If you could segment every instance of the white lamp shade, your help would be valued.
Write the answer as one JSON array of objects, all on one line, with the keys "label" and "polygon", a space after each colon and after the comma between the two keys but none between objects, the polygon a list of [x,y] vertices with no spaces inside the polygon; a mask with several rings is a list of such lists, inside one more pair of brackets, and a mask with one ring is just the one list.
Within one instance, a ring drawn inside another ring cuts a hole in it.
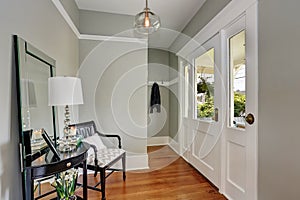
[{"label": "white lamp shade", "polygon": [[83,104],[83,99],[81,81],[79,78],[75,77],[50,77],[48,80],[48,102],[49,106],[57,106],[74,105]]}]

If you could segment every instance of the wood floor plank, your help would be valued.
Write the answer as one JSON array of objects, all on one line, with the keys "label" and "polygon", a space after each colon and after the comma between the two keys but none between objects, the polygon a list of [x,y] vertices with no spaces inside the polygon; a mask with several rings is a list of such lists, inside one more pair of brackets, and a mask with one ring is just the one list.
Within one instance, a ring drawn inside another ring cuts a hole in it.
[{"label": "wood floor plank", "polygon": [[[181,158],[167,146],[162,146],[158,147],[148,147],[150,169],[148,170],[131,171],[127,172],[127,178],[125,182],[123,182],[121,172],[116,172],[107,179],[106,192],[107,200],[226,200],[226,198],[218,192],[216,188],[208,182],[206,178],[204,177],[196,170]],[[96,200],[101,199],[101,193],[96,191],[88,190],[88,200]],[[88,183],[93,184],[99,180],[99,177],[94,178],[92,174],[88,176]],[[82,190],[80,189],[76,193],[82,196]]]}]

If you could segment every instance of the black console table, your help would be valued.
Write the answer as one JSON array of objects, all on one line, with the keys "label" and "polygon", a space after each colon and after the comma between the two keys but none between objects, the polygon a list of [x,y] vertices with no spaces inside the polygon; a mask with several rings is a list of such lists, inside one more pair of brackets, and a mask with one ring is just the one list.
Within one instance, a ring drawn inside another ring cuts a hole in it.
[{"label": "black console table", "polygon": [[33,184],[35,179],[41,178],[53,175],[58,173],[69,169],[73,167],[82,166],[83,170],[83,200],[87,200],[87,165],[86,161],[87,157],[87,152],[89,148],[88,144],[81,143],[73,152],[60,153],[60,160],[56,162],[53,155],[50,151],[42,156],[33,161],[30,166],[25,167],[24,171],[26,178],[26,193],[25,200],[34,200],[34,194],[33,190],[34,184]]}]

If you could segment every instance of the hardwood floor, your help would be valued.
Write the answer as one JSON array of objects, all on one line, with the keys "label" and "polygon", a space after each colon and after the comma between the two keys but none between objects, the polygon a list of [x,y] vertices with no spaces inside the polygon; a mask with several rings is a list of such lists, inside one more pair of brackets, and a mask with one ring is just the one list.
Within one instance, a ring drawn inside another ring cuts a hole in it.
[{"label": "hardwood floor", "polygon": [[[187,163],[167,146],[162,146],[158,147],[148,147],[150,170],[145,170],[133,171],[127,172],[127,178],[125,182],[123,182],[121,173],[113,173],[107,180],[107,184],[106,192],[107,200],[176,200],[227,200],[224,196],[218,193],[217,189],[213,186],[196,170]],[[88,190],[88,199],[91,200],[101,199],[101,193],[96,191]],[[88,183],[93,184],[99,177],[94,178],[92,174],[88,178]],[[79,189],[76,194],[81,195],[81,190]]]}]

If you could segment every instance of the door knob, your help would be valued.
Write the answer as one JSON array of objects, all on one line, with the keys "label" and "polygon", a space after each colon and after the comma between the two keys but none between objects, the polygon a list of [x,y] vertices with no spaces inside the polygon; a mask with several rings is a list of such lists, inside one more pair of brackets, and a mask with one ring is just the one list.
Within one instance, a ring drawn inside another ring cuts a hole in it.
[{"label": "door knob", "polygon": [[216,120],[214,121],[218,122],[218,117],[219,113],[218,112],[218,108],[215,108],[214,111],[214,119],[212,120]]},{"label": "door knob", "polygon": [[250,125],[252,125],[254,123],[255,119],[254,115],[251,113],[250,113],[245,117],[245,121]]}]

